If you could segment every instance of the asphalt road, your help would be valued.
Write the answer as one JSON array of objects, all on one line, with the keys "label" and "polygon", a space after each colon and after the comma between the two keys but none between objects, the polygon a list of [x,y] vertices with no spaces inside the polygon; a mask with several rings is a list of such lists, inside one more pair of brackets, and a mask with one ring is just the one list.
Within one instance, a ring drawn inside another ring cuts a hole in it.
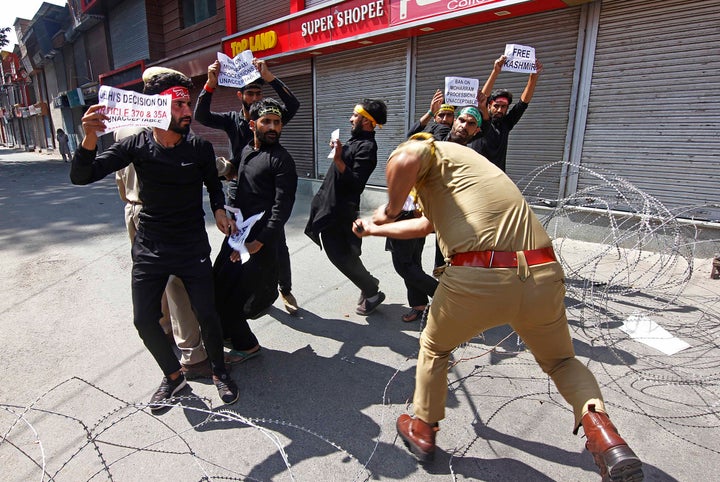
[{"label": "asphalt road", "polygon": [[[411,398],[420,324],[399,321],[406,308],[405,291],[381,239],[366,239],[362,258],[387,295],[387,301],[368,318],[354,314],[358,292],[303,233],[310,197],[300,195],[287,229],[296,296],[303,310],[296,318],[285,313],[279,299],[269,313],[250,323],[263,347],[263,355],[234,368],[231,374],[242,389],[239,402],[223,407],[211,382],[193,381],[177,406],[156,418],[145,406],[163,376],[132,327],[129,244],[122,218],[122,206],[112,177],[84,188],[69,184],[69,166],[54,156],[0,148],[0,319],[2,380],[0,384],[0,479],[13,481],[140,480],[266,480],[331,481],[384,480],[583,481],[600,479],[581,437],[572,435],[572,413],[529,353],[506,328],[494,329],[454,352],[447,411],[438,436],[439,451],[434,464],[418,465],[395,435],[394,423]],[[584,282],[580,270],[569,270],[578,279],[568,279],[568,308],[578,356],[597,374],[615,425],[645,463],[646,480],[712,480],[720,469],[719,306],[720,280],[709,280],[710,260],[692,260],[692,278],[680,282],[688,267],[662,264],[663,275],[675,282],[644,281],[645,290],[609,290],[607,285]],[[669,356],[629,338],[620,328],[623,318],[642,311],[691,347]],[[603,246],[566,242],[561,247],[563,260],[570,268],[586,266],[589,255]],[[207,216],[214,254],[223,239]],[[434,239],[429,237],[425,248],[426,267],[430,269]],[[628,270],[644,270],[641,262]]]}]

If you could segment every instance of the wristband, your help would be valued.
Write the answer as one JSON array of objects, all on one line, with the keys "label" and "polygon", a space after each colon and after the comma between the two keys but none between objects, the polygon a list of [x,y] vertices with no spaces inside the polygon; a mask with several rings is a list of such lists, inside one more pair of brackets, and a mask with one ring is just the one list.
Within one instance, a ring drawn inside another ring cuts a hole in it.
[{"label": "wristband", "polygon": [[209,87],[207,83],[206,82],[203,88],[206,92],[211,93],[213,93],[215,89],[210,87]]},{"label": "wristband", "polygon": [[433,116],[435,115],[431,109],[430,108],[427,112],[427,114],[431,116],[431,117],[435,117]]},{"label": "wristband", "polygon": [[386,217],[395,221],[399,218],[402,213],[402,209],[397,215],[394,216],[390,215],[388,209],[388,205],[386,205],[384,209],[384,213]]}]

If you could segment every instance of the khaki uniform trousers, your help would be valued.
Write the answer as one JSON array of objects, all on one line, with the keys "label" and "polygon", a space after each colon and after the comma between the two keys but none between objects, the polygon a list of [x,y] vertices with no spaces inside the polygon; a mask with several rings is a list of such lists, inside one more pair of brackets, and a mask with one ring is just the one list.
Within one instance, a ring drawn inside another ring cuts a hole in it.
[{"label": "khaki uniform trousers", "polygon": [[544,372],[549,375],[564,398],[574,409],[576,431],[589,404],[595,404],[598,411],[605,411],[599,386],[589,369],[575,358],[564,306],[565,289],[563,272],[559,263],[555,262],[528,267],[521,251],[518,256],[521,266],[517,268],[491,268],[450,266],[445,269],[431,305],[427,325],[421,335],[416,376],[416,384],[413,403],[416,416],[428,423],[436,423],[444,418],[447,393],[447,377],[449,356],[454,349],[487,329],[508,323],[528,347]]},{"label": "khaki uniform trousers", "polygon": [[[194,313],[187,293],[181,279],[171,275],[168,281],[162,300],[162,308],[163,316],[159,321],[166,334],[172,332],[174,340],[181,353],[180,363],[187,366],[207,360],[207,355],[202,340],[199,322]],[[137,230],[139,212],[142,204],[129,202],[125,205],[125,220],[128,233],[132,244]]]}]

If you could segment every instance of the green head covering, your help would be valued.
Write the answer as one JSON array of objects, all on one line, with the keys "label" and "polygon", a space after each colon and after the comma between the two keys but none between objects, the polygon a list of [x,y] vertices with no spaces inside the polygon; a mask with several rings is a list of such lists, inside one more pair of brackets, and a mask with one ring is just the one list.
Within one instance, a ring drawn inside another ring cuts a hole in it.
[{"label": "green head covering", "polygon": [[479,111],[476,107],[472,106],[469,106],[462,108],[457,116],[458,117],[462,116],[463,115],[469,115],[475,118],[477,122],[478,125],[481,125],[482,121],[482,117]]}]

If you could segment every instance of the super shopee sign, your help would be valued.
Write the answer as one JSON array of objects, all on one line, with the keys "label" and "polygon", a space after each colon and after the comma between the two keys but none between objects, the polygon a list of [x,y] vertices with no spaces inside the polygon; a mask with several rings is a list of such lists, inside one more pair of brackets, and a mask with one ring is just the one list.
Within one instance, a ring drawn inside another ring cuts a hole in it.
[{"label": "super shopee sign", "polygon": [[233,57],[243,50],[249,49],[255,52],[260,52],[264,56],[305,49],[349,38],[383,29],[389,27],[389,11],[387,7],[387,0],[355,0],[311,12],[265,28],[261,30],[241,33],[223,41],[223,49],[226,54]]}]

